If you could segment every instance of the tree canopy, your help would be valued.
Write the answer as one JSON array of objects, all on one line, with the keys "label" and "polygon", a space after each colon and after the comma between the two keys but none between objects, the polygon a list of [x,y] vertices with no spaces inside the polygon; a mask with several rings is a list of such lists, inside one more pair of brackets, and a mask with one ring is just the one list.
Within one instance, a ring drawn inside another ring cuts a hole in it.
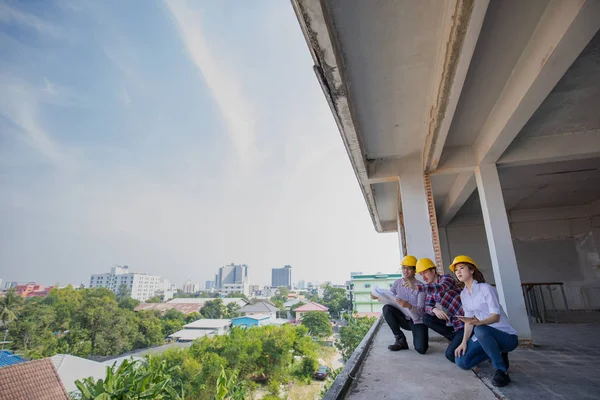
[{"label": "tree canopy", "polygon": [[312,311],[305,313],[302,319],[302,323],[308,330],[311,335],[319,337],[326,337],[332,335],[332,329],[328,313],[324,312],[316,311]]}]

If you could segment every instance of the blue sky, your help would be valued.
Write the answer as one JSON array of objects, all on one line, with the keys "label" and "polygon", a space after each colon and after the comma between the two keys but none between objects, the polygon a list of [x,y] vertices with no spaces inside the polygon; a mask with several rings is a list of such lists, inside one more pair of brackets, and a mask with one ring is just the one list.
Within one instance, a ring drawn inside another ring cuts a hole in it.
[{"label": "blue sky", "polygon": [[292,264],[294,279],[344,282],[352,271],[397,271],[399,256],[396,234],[376,234],[335,124],[312,70],[312,61],[289,1],[17,1],[5,0],[0,3],[0,259],[0,279],[47,283],[87,283],[90,273],[101,273],[116,264],[128,264],[132,270],[163,275],[179,285],[188,279],[203,281],[212,277],[219,266],[231,262],[249,264],[251,283],[269,284],[271,268]]}]

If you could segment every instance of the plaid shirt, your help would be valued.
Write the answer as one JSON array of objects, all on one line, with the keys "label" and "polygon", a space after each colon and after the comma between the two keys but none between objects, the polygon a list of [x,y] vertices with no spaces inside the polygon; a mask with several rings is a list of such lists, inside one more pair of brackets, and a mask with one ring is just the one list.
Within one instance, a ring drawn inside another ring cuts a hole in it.
[{"label": "plaid shirt", "polygon": [[457,315],[464,315],[461,302],[460,295],[461,291],[452,277],[448,274],[438,275],[438,282],[428,284],[418,283],[417,285],[419,292],[425,292],[426,295],[424,311],[430,315],[434,315],[433,310],[436,303],[439,303],[450,318],[450,322],[456,332],[457,331],[464,328],[464,323],[455,317]]}]

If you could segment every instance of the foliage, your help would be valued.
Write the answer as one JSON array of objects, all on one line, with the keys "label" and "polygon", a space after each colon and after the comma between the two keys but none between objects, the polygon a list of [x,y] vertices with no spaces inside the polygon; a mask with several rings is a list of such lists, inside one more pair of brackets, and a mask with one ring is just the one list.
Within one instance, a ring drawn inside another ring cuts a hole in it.
[{"label": "foliage", "polygon": [[164,296],[165,295],[157,295],[153,297],[146,300],[146,303],[159,303],[163,302]]},{"label": "foliage", "polygon": [[247,296],[244,294],[240,292],[232,292],[227,295],[226,298],[242,298],[246,300],[248,300]]},{"label": "foliage", "polygon": [[[16,317],[11,324],[8,339],[12,350],[33,358],[47,357],[59,353],[66,353],[84,357],[95,355],[101,356],[116,355],[136,349],[159,345],[164,343],[162,320],[155,311],[142,311],[137,313],[132,310],[138,302],[130,298],[124,298],[117,302],[115,293],[107,289],[76,289],[71,286],[61,289],[53,288],[46,298],[29,298],[24,301],[18,298],[12,311]],[[5,296],[1,301],[7,301]]]},{"label": "foliage", "polygon": [[336,348],[340,351],[344,360],[347,361],[358,346],[377,318],[362,317],[364,318],[349,318],[347,326],[342,326],[339,333],[340,335],[339,339],[335,344]]},{"label": "foliage", "polygon": [[216,299],[211,301],[207,301],[201,309],[200,313],[204,318],[213,319],[218,319],[222,318],[225,312],[225,308],[221,299]]},{"label": "foliage", "polygon": [[107,367],[107,373],[105,379],[100,379],[96,381],[92,378],[87,378],[75,382],[80,394],[80,400],[114,400],[153,399],[176,400],[184,399],[184,393],[176,390],[182,386],[173,380],[165,361],[154,362],[150,356],[144,362],[124,360],[119,367]]},{"label": "foliage", "polygon": [[326,337],[332,335],[332,329],[329,318],[329,314],[325,312],[313,311],[305,313],[302,319],[302,323],[308,330],[311,335],[319,337]]},{"label": "foliage", "polygon": [[132,297],[131,296],[131,291],[129,287],[125,284],[121,284],[118,289],[116,296],[117,301],[120,301],[124,299]]},{"label": "foliage", "polygon": [[329,311],[334,318],[339,318],[340,314],[340,311],[347,309],[349,305],[349,301],[346,296],[346,290],[343,288],[335,288],[328,284],[324,287],[323,295],[322,304],[329,308]]},{"label": "foliage", "polygon": [[198,312],[194,312],[187,314],[185,317],[185,323],[187,324],[198,320],[202,318],[202,315]]},{"label": "foliage", "polygon": [[324,386],[321,388],[320,397],[322,400],[326,394],[337,377],[341,372],[343,368],[339,368],[334,370],[329,370],[328,376]]},{"label": "foliage", "polygon": [[305,302],[299,301],[299,302],[295,304],[290,307],[290,311],[292,318],[296,318],[296,316],[295,309],[306,304]]},{"label": "foliage", "polygon": [[319,365],[316,359],[308,357],[302,359],[300,372],[302,377],[307,378],[311,378],[318,367]]},{"label": "foliage", "polygon": [[213,400],[244,400],[246,395],[246,388],[245,381],[238,382],[238,372],[234,370],[228,378],[225,372],[225,370],[222,366],[221,373],[217,381],[216,388],[216,392]]},{"label": "foliage", "polygon": [[[8,334],[11,323],[17,319],[17,310],[21,303],[21,299],[18,295],[15,288],[10,288],[0,299],[0,322],[4,331],[5,331],[4,336]],[[4,343],[1,348],[4,349]]]}]

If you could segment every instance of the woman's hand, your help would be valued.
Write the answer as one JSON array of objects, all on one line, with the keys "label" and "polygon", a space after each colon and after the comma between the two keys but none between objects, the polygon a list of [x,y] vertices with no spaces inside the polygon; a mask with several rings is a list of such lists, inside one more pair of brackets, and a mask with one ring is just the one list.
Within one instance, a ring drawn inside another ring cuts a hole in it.
[{"label": "woman's hand", "polygon": [[448,316],[444,311],[434,307],[433,312],[438,319],[443,319],[441,320],[449,321],[450,319]]},{"label": "woman's hand", "polygon": [[474,326],[477,326],[482,325],[481,321],[477,319],[479,318],[476,317],[472,317],[474,318],[470,321],[468,323]]},{"label": "woman's hand", "polygon": [[455,351],[455,357],[459,358],[460,357],[466,353],[467,347],[467,343],[460,343],[462,344],[458,346]]}]

